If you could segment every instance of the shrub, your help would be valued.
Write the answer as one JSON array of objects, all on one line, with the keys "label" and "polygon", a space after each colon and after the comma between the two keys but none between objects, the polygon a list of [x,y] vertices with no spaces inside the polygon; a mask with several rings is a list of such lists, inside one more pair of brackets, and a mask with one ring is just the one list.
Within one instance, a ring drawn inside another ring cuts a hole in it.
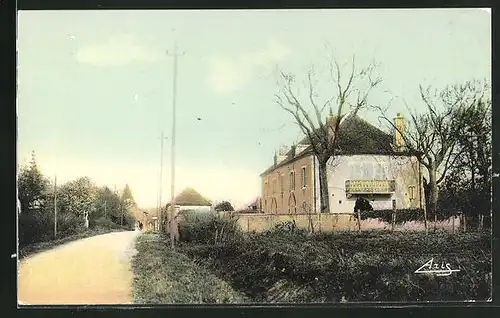
[{"label": "shrub", "polygon": [[182,220],[179,224],[179,232],[180,240],[186,242],[211,243],[218,243],[227,241],[235,238],[241,234],[237,223],[237,219],[234,215],[228,216],[221,216],[214,213],[208,213],[189,211],[182,212]]},{"label": "shrub", "polygon": [[369,201],[366,198],[360,197],[359,196],[355,203],[354,212],[361,211],[373,211],[373,208]]},{"label": "shrub", "polygon": [[[102,230],[109,230],[107,229],[116,230],[131,230],[135,229],[135,224],[130,221],[125,222],[125,220],[123,226],[114,222],[110,219],[104,217],[100,217],[92,221],[89,226],[91,229]],[[133,220],[135,223],[135,218],[133,218]]]},{"label": "shrub", "polygon": [[58,237],[63,237],[76,234],[85,230],[85,222],[83,217],[75,215],[71,213],[63,213],[58,216],[58,220],[57,227]]},{"label": "shrub", "polygon": [[283,233],[287,233],[297,231],[298,229],[296,225],[295,220],[291,221],[285,221],[277,223],[272,230],[276,232]]},{"label": "shrub", "polygon": [[100,218],[93,220],[94,221],[90,223],[90,227],[93,228],[103,228],[116,229],[120,228],[120,225],[115,223],[109,219],[104,217],[100,217]]},{"label": "shrub", "polygon": [[[22,247],[31,244],[48,241],[54,239],[54,220],[52,214],[41,212],[35,213],[21,213],[19,216],[19,246]],[[60,238],[76,234],[84,230],[84,222],[83,218],[67,213],[58,214],[57,219],[57,237]]]},{"label": "shrub", "polygon": [[[403,223],[413,221],[424,221],[424,214],[423,209],[418,208],[414,209],[398,209],[396,212],[396,223],[400,224]],[[361,219],[363,220],[371,218],[380,220],[384,222],[391,223],[392,221],[392,215],[393,211],[390,209],[384,209],[386,210],[360,211]],[[444,209],[437,212],[436,217],[438,221],[445,220],[453,216],[457,216],[457,210],[449,209]],[[427,217],[428,221],[434,221],[434,214],[427,213]],[[357,214],[354,214],[355,218],[357,218]]]},{"label": "shrub", "polygon": [[291,239],[295,241],[296,239],[305,238],[309,234],[307,230],[302,228],[297,227],[295,221],[283,221],[275,224],[274,227],[268,230],[261,233],[261,237],[265,237],[271,240],[277,239],[278,240],[283,239],[287,240]]},{"label": "shrub", "polygon": [[19,214],[19,246],[22,247],[31,244],[44,241],[51,239],[51,235],[53,238],[54,230],[54,221],[49,218],[47,214],[41,213],[32,213],[27,212]]},{"label": "shrub", "polygon": [[133,229],[135,228],[136,221],[136,219],[133,215],[129,214],[126,214],[125,218],[123,223],[125,228],[134,230]]},{"label": "shrub", "polygon": [[215,206],[215,211],[234,211],[234,209],[230,202],[226,201],[222,201],[224,202],[221,202]]},{"label": "shrub", "polygon": [[[396,223],[400,224],[411,221],[423,221],[424,219],[423,209],[397,209],[396,212]],[[377,219],[380,221],[390,223],[392,222],[392,216],[393,210],[388,209],[384,210],[360,211],[361,220],[370,219]],[[357,214],[355,214],[354,217],[357,218]]]}]

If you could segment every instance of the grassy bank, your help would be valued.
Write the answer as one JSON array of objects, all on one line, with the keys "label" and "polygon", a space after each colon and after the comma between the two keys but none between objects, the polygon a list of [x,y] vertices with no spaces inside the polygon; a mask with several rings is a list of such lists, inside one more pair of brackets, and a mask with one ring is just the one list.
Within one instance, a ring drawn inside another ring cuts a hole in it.
[{"label": "grassy bank", "polygon": [[138,237],[136,245],[137,253],[134,257],[132,263],[134,275],[133,290],[134,303],[143,304],[190,304],[213,303],[241,303],[246,301],[242,294],[233,290],[231,286],[208,271],[203,265],[197,264],[185,255],[172,250],[169,244],[168,239],[152,232],[146,231]]},{"label": "grassy bank", "polygon": [[[211,269],[219,277],[230,283],[234,289],[243,293],[254,302],[267,303],[305,302],[310,303],[349,301],[441,301],[488,300],[491,292],[491,236],[480,233],[465,233],[453,234],[439,231],[427,234],[420,232],[402,233],[378,231],[331,233],[312,235],[297,229],[282,227],[262,233],[240,233],[232,231],[234,220],[208,219],[187,219],[185,225],[181,225],[181,237],[184,241],[179,248],[182,252]],[[440,267],[449,263],[450,268],[461,270],[448,276],[437,276],[433,274],[419,274],[413,272],[432,259]],[[218,239],[221,230],[232,235]]]},{"label": "grassy bank", "polygon": [[31,255],[48,250],[53,248],[73,241],[107,233],[123,231],[127,231],[127,229],[121,229],[115,228],[113,229],[96,227],[98,228],[89,229],[79,233],[67,236],[62,238],[31,244],[23,247],[19,249],[19,259],[23,259]]}]

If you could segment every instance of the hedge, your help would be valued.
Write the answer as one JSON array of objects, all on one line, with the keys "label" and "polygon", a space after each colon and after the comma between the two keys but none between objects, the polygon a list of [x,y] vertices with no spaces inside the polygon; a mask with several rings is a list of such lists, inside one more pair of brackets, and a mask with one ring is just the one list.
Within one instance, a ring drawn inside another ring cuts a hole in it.
[{"label": "hedge", "polygon": [[[53,216],[45,213],[21,213],[19,216],[19,246],[23,247],[27,245],[54,239],[54,221]],[[59,238],[76,234],[84,230],[84,221],[80,218],[70,214],[59,214],[57,221],[57,236]]]},{"label": "hedge", "polygon": [[[416,209],[400,209],[396,210],[396,223],[400,224],[403,223],[413,221],[424,221],[424,213],[423,209],[418,208]],[[385,209],[383,210],[361,211],[360,214],[362,220],[369,219],[377,219],[381,221],[391,223],[392,221],[393,210],[389,209]],[[441,221],[449,218],[453,216],[458,216],[457,211],[453,211],[449,210],[445,211],[444,210],[437,213],[437,220]],[[427,213],[427,221],[434,221],[434,214]],[[358,218],[357,214],[355,214],[355,218]]]},{"label": "hedge", "polygon": [[242,234],[237,223],[237,217],[233,215],[227,215],[221,216],[215,213],[211,213],[190,211],[186,211],[182,213],[182,221],[179,225],[179,232],[180,240],[187,242],[210,243],[221,242]]},{"label": "hedge", "polygon": [[[41,212],[32,212],[30,213],[20,213],[18,221],[19,229],[19,247],[23,248],[29,245],[54,240],[54,220],[53,215]],[[62,213],[57,215],[57,239],[63,238],[79,234],[88,231],[85,227],[85,223],[83,218],[69,213]],[[103,229],[129,230],[134,228],[134,222],[127,220],[126,226],[122,226],[113,222],[108,219],[101,218],[96,220],[91,219],[89,224],[90,228]]]}]

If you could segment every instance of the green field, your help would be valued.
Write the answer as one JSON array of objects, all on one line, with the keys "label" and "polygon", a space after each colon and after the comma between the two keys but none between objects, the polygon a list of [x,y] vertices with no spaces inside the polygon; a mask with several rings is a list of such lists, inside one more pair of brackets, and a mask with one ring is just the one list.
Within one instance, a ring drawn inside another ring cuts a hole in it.
[{"label": "green field", "polygon": [[[157,266],[153,269],[142,266],[136,268],[139,277],[153,275],[168,277],[172,267],[177,267],[179,277],[210,276],[210,280],[219,282],[235,293],[244,295],[252,303],[316,303],[391,301],[464,301],[468,300],[487,301],[491,294],[491,235],[486,233],[463,233],[431,232],[427,235],[422,232],[403,233],[378,231],[325,233],[312,235],[299,229],[284,226],[262,233],[241,233],[234,225],[234,220],[227,220],[217,217],[187,219],[180,227],[181,240],[174,254],[166,244],[167,238],[161,240],[162,247],[158,249],[158,243],[150,242],[148,249],[154,249]],[[438,267],[458,269],[447,277],[414,272],[432,259]],[[184,289],[182,295],[171,296],[165,287],[160,287],[165,294],[155,300],[167,299],[173,302],[195,302],[202,297],[190,295],[199,291]],[[203,302],[214,302],[213,298],[205,298]],[[150,294],[143,287],[141,294]],[[237,302],[239,297],[235,297],[230,301]],[[148,284],[153,284],[155,280],[151,280]]]}]

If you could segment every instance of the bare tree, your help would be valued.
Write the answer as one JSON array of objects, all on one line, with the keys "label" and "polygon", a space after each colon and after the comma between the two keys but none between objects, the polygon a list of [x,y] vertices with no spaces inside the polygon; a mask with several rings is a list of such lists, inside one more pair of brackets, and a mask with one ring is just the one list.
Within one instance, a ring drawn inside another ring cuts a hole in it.
[{"label": "bare tree", "polygon": [[491,213],[491,148],[492,136],[491,99],[486,98],[482,101],[479,101],[475,106],[462,112],[461,117],[459,121],[464,124],[462,132],[457,137],[457,149],[461,150],[461,156],[455,159],[455,164],[451,166],[445,179],[439,186],[439,196],[438,207],[444,206],[448,208],[458,209],[467,216],[477,217],[479,221],[478,226],[482,230],[483,217]]},{"label": "bare tree", "polygon": [[[373,75],[377,65],[373,62],[364,68],[356,68],[355,58],[353,54],[350,70],[345,77],[338,62],[333,55],[330,48],[328,62],[328,83],[331,87],[328,96],[321,103],[317,100],[319,96],[317,88],[318,83],[314,66],[308,70],[306,83],[307,97],[302,98],[297,86],[296,75],[279,69],[277,85],[279,90],[275,96],[276,102],[280,107],[291,115],[307,139],[318,161],[320,184],[321,212],[329,212],[329,201],[327,171],[327,164],[330,158],[335,158],[338,148],[338,139],[341,116],[347,109],[355,112],[368,105],[368,98],[373,88],[377,87],[382,81],[380,77]],[[330,116],[327,121],[323,121],[327,111]],[[333,115],[336,107],[336,116]]]},{"label": "bare tree", "polygon": [[450,169],[461,156],[466,149],[458,146],[459,136],[464,133],[467,122],[463,114],[470,114],[470,110],[487,96],[489,86],[488,82],[475,80],[456,85],[449,85],[440,91],[430,88],[419,87],[421,99],[425,110],[419,113],[411,109],[406,105],[410,115],[410,119],[402,132],[387,115],[388,108],[378,108],[381,112],[380,118],[386,122],[393,129],[400,134],[404,142],[404,148],[408,151],[415,153],[419,162],[424,166],[427,172],[427,178],[424,177],[424,189],[428,200],[427,204],[430,213],[435,215],[438,199],[438,185],[443,181]]}]

